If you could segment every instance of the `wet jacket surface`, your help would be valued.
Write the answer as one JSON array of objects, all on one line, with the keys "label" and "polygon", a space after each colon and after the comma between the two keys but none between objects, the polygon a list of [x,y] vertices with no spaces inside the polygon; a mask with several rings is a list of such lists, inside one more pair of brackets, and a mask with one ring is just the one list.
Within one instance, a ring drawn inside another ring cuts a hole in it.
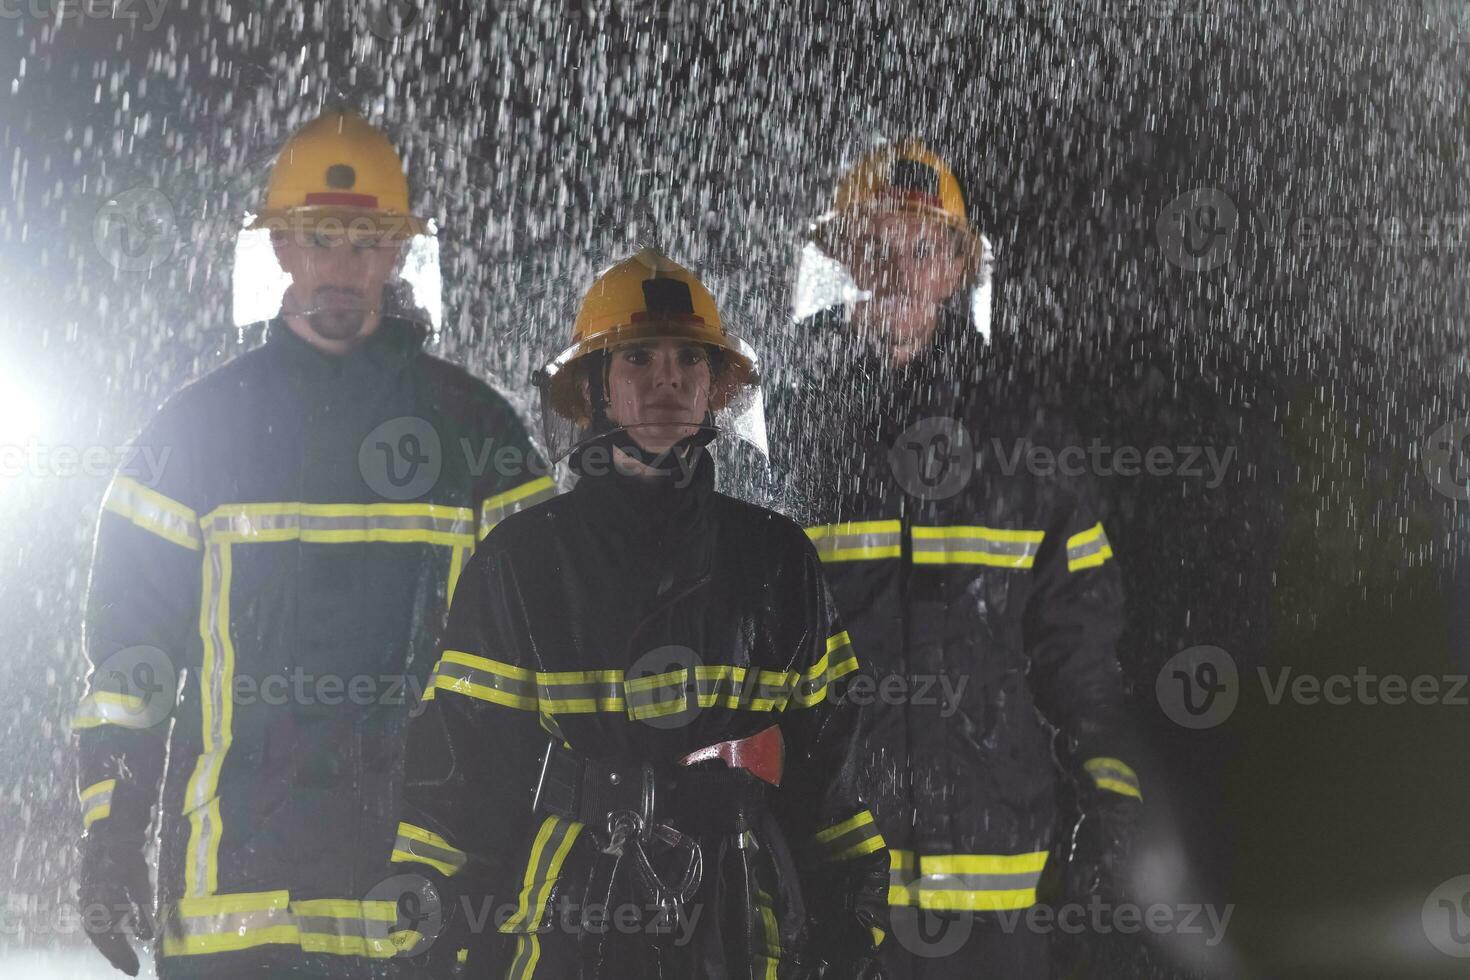
[{"label": "wet jacket surface", "polygon": [[[1123,620],[1118,572],[1086,476],[1060,473],[1057,454],[1081,442],[1061,419],[1013,379],[958,314],[942,322],[931,348],[898,370],[861,350],[838,313],[828,311],[802,324],[817,354],[799,381],[773,392],[771,437],[781,509],[798,517],[814,541],[854,644],[874,665],[876,688],[862,692],[869,708],[864,735],[863,788],[892,852],[890,903],[939,910],[993,911],[1031,906],[1054,838],[1059,762],[1090,789],[1138,796],[1121,718],[1122,684],[1114,646]],[[1056,730],[1068,736],[1058,761],[1052,749]]]},{"label": "wet jacket surface", "polygon": [[[582,755],[616,766],[651,763],[670,783],[659,791],[658,817],[701,840],[706,871],[682,945],[653,954],[636,929],[614,935],[602,975],[740,977],[784,968],[794,950],[826,937],[812,936],[801,906],[816,921],[853,923],[853,895],[843,880],[877,865],[880,884],[887,856],[871,816],[858,797],[855,750],[860,710],[842,696],[860,666],[822,580],[820,561],[799,527],[782,516],[713,492],[712,466],[702,452],[695,470],[650,482],[573,457],[582,475],[572,491],[504,522],[489,536],[466,569],[424,710],[410,730],[405,814],[394,856],[402,868],[433,877],[473,911],[490,907],[504,942],[471,944],[471,976],[577,976],[577,917],[602,828],[532,811],[542,757],[551,735]],[[786,742],[782,784],[765,792],[752,824],[753,850],[734,847],[725,793],[705,793],[675,761],[698,747],[754,734],[778,724]]]},{"label": "wet jacket surface", "polygon": [[[113,480],[100,518],[87,617],[87,649],[94,668],[77,720],[80,757],[79,786],[87,832],[142,846],[152,804],[161,804],[160,894],[165,926],[160,955],[174,977],[248,966],[358,975],[367,960],[384,960],[398,951],[387,939],[393,911],[364,900],[386,875],[397,815],[403,732],[438,649],[450,597],[479,535],[507,513],[553,492],[513,411],[493,390],[464,371],[424,353],[420,328],[391,318],[359,349],[340,359],[324,356],[276,321],[264,344],[182,390],[169,400],[136,443],[167,457],[153,472],[132,460]],[[516,465],[481,465],[487,446],[518,453]]]}]

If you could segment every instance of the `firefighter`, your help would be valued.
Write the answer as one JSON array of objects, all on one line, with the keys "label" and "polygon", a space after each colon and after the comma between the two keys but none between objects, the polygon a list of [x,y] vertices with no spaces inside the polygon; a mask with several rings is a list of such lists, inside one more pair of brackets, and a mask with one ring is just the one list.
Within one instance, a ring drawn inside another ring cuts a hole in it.
[{"label": "firefighter", "polygon": [[469,934],[468,976],[583,978],[866,976],[882,935],[888,856],[870,813],[857,796],[854,763],[860,710],[844,693],[860,666],[823,583],[819,559],[797,524],[716,492],[707,443],[721,430],[755,435],[761,425],[757,363],[752,351],[724,328],[713,298],[694,275],[649,248],[605,270],[588,291],[575,321],[574,344],[538,374],[546,446],[555,459],[567,453],[578,480],[570,492],[498,526],[468,565],[422,713],[411,728],[406,766],[406,809],[393,858],[424,875],[448,922],[433,951],[454,951]]},{"label": "firefighter", "polygon": [[882,949],[884,968],[894,978],[1046,977],[1047,935],[1027,925],[1054,839],[1059,780],[1074,780],[1086,803],[1067,877],[1074,898],[1114,889],[1141,796],[1121,718],[1122,684],[1114,647],[1123,614],[1117,571],[1087,480],[1076,473],[1076,438],[986,345],[975,292],[987,285],[988,245],[970,224],[961,187],[945,162],[917,140],[904,140],[872,150],[838,181],[833,208],[809,228],[819,261],[837,270],[847,302],[829,306],[798,323],[799,344],[810,353],[798,382],[773,391],[771,444],[786,509],[807,524],[853,642],[872,659],[877,688],[867,692],[862,786],[890,850],[892,936]]},{"label": "firefighter", "polygon": [[[100,515],[87,609],[86,649],[93,668],[75,721],[83,818],[79,876],[84,907],[109,910],[107,926],[88,933],[114,967],[135,976],[140,965],[126,930],[147,941],[155,932],[146,850],[152,807],[159,805],[157,971],[163,978],[382,977],[398,967],[393,897],[373,894],[387,872],[397,813],[403,737],[413,699],[436,655],[451,595],[474,546],[497,520],[552,493],[553,486],[512,409],[487,384],[424,351],[424,326],[390,311],[385,296],[412,238],[427,231],[409,207],[408,186],[397,152],[384,134],[357,115],[330,111],[297,131],[283,147],[252,228],[268,236],[289,283],[264,343],[174,394],[150,422],[136,444],[167,456],[155,473],[127,462],[110,485]],[[500,451],[496,466],[472,465]]]}]

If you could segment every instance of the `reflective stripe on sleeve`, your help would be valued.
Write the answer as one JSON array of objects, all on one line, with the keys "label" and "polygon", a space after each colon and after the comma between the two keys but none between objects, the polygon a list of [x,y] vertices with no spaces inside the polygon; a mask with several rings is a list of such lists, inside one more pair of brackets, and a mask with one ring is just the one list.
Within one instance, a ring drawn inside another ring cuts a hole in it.
[{"label": "reflective stripe on sleeve", "polygon": [[900,558],[902,550],[902,532],[899,520],[876,520],[841,523],[808,527],[806,532],[823,562],[830,562]]},{"label": "reflective stripe on sleeve", "polygon": [[79,798],[83,813],[83,822],[84,830],[89,828],[95,823],[110,816],[110,806],[117,783],[117,779],[109,779],[91,785],[80,791]]},{"label": "reflective stripe on sleeve", "polygon": [[523,877],[522,885],[515,912],[498,928],[501,933],[519,933],[538,929],[552,889],[561,872],[565,859],[584,824],[549,815],[541,825],[533,841]]},{"label": "reflective stripe on sleeve", "polygon": [[812,668],[802,674],[793,694],[792,701],[796,707],[803,708],[811,707],[825,700],[831,683],[857,670],[858,664],[847,631],[842,631],[828,638],[825,653]]},{"label": "reflective stripe on sleeve", "polygon": [[407,935],[393,932],[398,913],[395,902],[340,899],[315,899],[291,901],[287,891],[220,895],[181,898],[168,916],[164,928],[163,955],[167,957],[211,954],[238,951],[269,945],[299,946],[304,952],[378,959],[391,958],[408,945]]},{"label": "reflective stripe on sleeve", "polygon": [[183,504],[145,486],[130,477],[117,476],[110,485],[102,508],[130,521],[137,526],[179,546],[192,550],[202,550],[200,523],[194,511]]},{"label": "reflective stripe on sleeve", "polygon": [[290,501],[252,504],[235,504],[218,507],[204,517],[203,527],[206,540],[224,543],[261,543],[297,540],[313,543],[422,543],[452,547],[468,547],[474,544],[474,514],[469,508],[423,503],[341,504],[314,504]]},{"label": "reflective stripe on sleeve", "polygon": [[400,822],[391,857],[392,861],[402,863],[416,862],[425,864],[450,877],[459,872],[467,862],[466,853],[454,847],[442,837],[426,829],[404,822]]},{"label": "reflective stripe on sleeve", "polygon": [[1027,570],[1032,567],[1045,535],[1041,530],[1013,530],[974,526],[916,526],[911,529],[912,541],[912,562],[917,565],[949,564],[978,565]]},{"label": "reflective stripe on sleeve", "polygon": [[915,855],[912,851],[890,850],[890,871],[889,904],[914,906],[937,911],[987,911],[1024,909],[1036,904],[1036,892],[1048,855],[1046,851],[1007,855],[950,854],[946,855]]},{"label": "reflective stripe on sleeve", "polygon": [[1087,530],[1071,536],[1067,542],[1068,572],[1074,572],[1084,569],[1099,566],[1113,556],[1110,544],[1100,522]]},{"label": "reflective stripe on sleeve", "polygon": [[886,845],[870,811],[865,809],[850,818],[817,833],[814,838],[824,861],[842,861],[862,856],[884,848]]},{"label": "reflective stripe on sleeve", "polygon": [[478,538],[482,541],[498,523],[513,514],[531,507],[556,495],[556,487],[551,477],[541,477],[527,482],[510,490],[486,499],[481,503]]},{"label": "reflective stripe on sleeve", "polygon": [[1140,783],[1136,774],[1127,764],[1118,759],[1106,757],[1095,757],[1084,762],[1083,768],[1092,778],[1096,786],[1101,789],[1141,799]]},{"label": "reflective stripe on sleeve", "polygon": [[147,701],[139,696],[105,690],[93,692],[84,697],[71,721],[71,725],[74,730],[93,728],[104,724],[133,729],[148,729],[158,721],[147,712]]}]

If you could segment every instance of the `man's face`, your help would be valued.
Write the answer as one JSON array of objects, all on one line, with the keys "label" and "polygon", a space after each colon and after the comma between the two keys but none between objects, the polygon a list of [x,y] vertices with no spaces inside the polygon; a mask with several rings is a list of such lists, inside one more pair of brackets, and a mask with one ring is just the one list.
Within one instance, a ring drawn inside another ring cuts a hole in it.
[{"label": "man's face", "polygon": [[385,285],[402,260],[403,245],[372,234],[295,230],[273,235],[273,243],[279,263],[292,280],[285,311],[304,314],[314,331],[326,340],[349,341],[363,333],[374,313],[380,309]]},{"label": "man's face", "polygon": [[624,427],[635,442],[649,452],[660,453],[697,432],[707,413],[713,379],[708,354],[703,345],[687,341],[664,339],[618,346],[611,351],[607,377],[608,417],[615,423]]},{"label": "man's face", "polygon": [[854,310],[856,325],[864,332],[897,348],[913,348],[927,341],[937,324],[938,309],[962,286],[968,267],[968,252],[963,239],[940,221],[905,212],[891,212],[868,215],[859,221],[846,240],[846,263],[857,287],[872,294]]}]

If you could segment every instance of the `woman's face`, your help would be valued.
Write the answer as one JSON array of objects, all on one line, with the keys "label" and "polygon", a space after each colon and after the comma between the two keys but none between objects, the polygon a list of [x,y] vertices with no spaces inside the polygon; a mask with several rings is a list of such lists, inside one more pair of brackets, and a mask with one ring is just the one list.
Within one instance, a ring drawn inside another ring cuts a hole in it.
[{"label": "woman's face", "polygon": [[607,382],[608,416],[615,423],[624,427],[635,442],[647,452],[660,453],[697,432],[707,413],[713,376],[705,346],[689,341],[664,339],[627,344],[611,350]]}]

